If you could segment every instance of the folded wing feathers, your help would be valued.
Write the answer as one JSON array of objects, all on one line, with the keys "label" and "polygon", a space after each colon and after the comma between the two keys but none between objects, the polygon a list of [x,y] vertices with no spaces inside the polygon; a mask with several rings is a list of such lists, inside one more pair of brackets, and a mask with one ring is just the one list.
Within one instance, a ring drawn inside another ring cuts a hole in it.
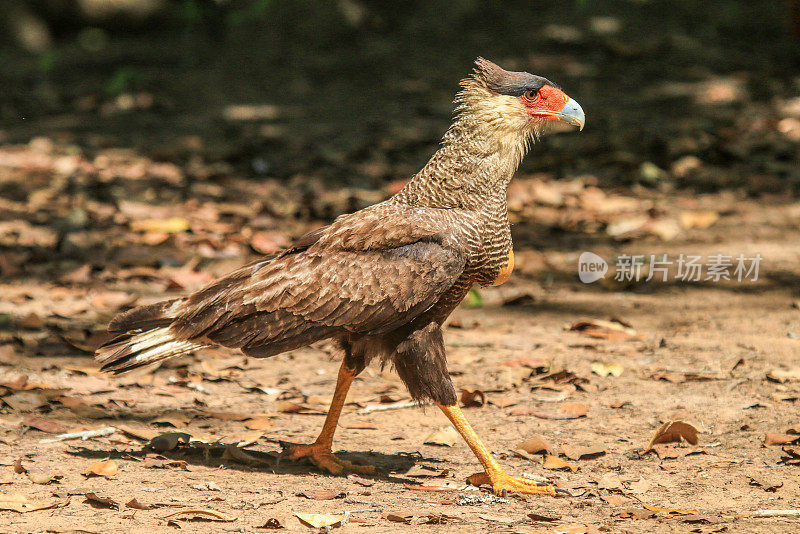
[{"label": "folded wing feathers", "polygon": [[[367,332],[391,328],[410,320],[436,302],[437,297],[458,278],[465,266],[462,244],[449,238],[441,231],[448,226],[444,213],[384,206],[384,210],[368,209],[355,215],[341,218],[325,230],[314,233],[308,244],[238,270],[188,297],[141,307],[122,314],[112,321],[108,331],[119,335],[98,349],[96,357],[106,371],[120,373],[214,344],[241,348],[244,352],[265,355],[275,354],[342,332]],[[394,224],[384,225],[389,218]]]}]

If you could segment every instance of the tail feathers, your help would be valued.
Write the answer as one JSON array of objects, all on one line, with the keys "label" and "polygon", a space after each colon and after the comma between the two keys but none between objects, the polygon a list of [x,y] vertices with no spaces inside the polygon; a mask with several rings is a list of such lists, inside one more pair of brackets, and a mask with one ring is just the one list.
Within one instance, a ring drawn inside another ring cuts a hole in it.
[{"label": "tail feathers", "polygon": [[208,345],[186,340],[176,339],[169,328],[185,299],[175,299],[133,309],[117,316],[109,325],[108,331],[118,335],[96,350],[96,360],[103,364],[102,370],[118,374],[184,354]]},{"label": "tail feathers", "polygon": [[206,346],[205,344],[186,340],[178,340],[174,338],[167,326],[142,332],[134,333],[127,333],[117,337],[99,348],[96,353],[96,360],[103,364],[101,370],[117,374],[162,361],[172,357],[181,355]]},{"label": "tail feathers", "polygon": [[174,320],[186,299],[174,299],[145,306],[141,306],[120,314],[115,317],[110,323],[107,330],[112,333],[124,333],[135,329],[142,330],[149,330],[161,326],[168,326]]}]

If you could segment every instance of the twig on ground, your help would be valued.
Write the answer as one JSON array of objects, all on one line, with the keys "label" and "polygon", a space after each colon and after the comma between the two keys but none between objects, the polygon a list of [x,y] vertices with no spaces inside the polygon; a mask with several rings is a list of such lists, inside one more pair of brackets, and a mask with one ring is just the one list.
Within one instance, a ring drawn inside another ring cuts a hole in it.
[{"label": "twig on ground", "polygon": [[403,401],[390,404],[376,404],[367,406],[357,412],[360,415],[368,414],[374,412],[414,407],[426,405],[429,403],[423,403],[416,401]]},{"label": "twig on ground", "polygon": [[347,511],[344,512],[344,518],[341,523],[342,527],[343,526],[348,523],[351,514],[369,512],[382,512],[384,508],[370,508],[366,509],[363,509]]},{"label": "twig on ground", "polygon": [[90,430],[79,432],[65,433],[57,435],[53,438],[43,439],[38,442],[40,443],[52,443],[67,440],[78,439],[85,440],[93,438],[109,436],[116,432],[116,428],[112,427],[105,427],[95,430]]},{"label": "twig on ground", "polygon": [[773,517],[800,517],[800,509],[776,510],[764,509],[762,510],[758,510],[751,512],[746,512],[740,515],[740,517],[762,518]]}]

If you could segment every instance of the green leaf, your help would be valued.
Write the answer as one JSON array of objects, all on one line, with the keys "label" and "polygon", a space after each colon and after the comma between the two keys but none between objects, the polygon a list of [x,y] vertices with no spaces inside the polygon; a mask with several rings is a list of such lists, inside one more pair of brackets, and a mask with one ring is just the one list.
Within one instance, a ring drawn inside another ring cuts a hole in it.
[{"label": "green leaf", "polygon": [[483,306],[483,301],[482,297],[478,291],[474,288],[469,290],[469,291],[463,302],[464,306],[471,308],[479,308]]}]

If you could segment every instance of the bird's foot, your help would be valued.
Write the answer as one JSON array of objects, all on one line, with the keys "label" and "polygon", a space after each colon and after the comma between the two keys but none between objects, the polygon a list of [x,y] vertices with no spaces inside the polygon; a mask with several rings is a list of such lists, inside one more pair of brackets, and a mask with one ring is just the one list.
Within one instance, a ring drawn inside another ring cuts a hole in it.
[{"label": "bird's foot", "polygon": [[313,443],[314,444],[296,445],[290,446],[287,450],[287,457],[292,460],[297,460],[302,458],[306,458],[319,468],[334,475],[341,475],[346,471],[363,474],[374,474],[376,470],[375,466],[369,465],[361,465],[337,458],[332,452],[329,446]]},{"label": "bird's foot", "polygon": [[469,483],[476,486],[487,485],[491,486],[495,495],[501,496],[509,492],[555,496],[557,493],[556,487],[549,485],[539,485],[533,480],[520,477],[514,477],[509,475],[504,471],[490,473],[485,472],[474,474],[467,479]]}]

